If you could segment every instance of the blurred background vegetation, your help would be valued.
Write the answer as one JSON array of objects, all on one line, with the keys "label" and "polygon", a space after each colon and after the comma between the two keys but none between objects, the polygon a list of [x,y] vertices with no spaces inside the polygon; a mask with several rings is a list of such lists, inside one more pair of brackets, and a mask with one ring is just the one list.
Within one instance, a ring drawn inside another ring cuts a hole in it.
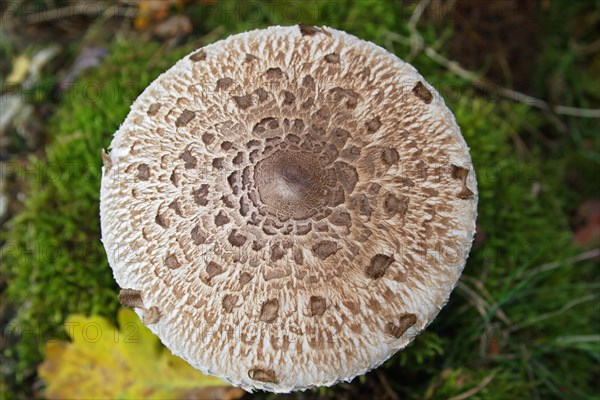
[{"label": "blurred background vegetation", "polygon": [[[480,186],[478,230],[472,252],[458,287],[434,323],[409,346],[378,369],[349,383],[292,394],[290,398],[405,399],[588,399],[600,397],[600,184],[600,1],[518,0],[432,0],[428,1],[356,0],[259,1],[203,0],[110,0],[82,1],[58,0],[2,0],[0,38],[0,176],[1,261],[0,280],[0,399],[63,398],[163,398],[240,397],[237,391],[209,389],[214,381],[200,381],[177,363],[149,338],[123,346],[94,347],[77,341],[81,334],[63,329],[65,321],[93,321],[123,334],[135,318],[118,310],[117,289],[99,239],[98,201],[101,169],[100,149],[106,148],[134,99],[153,79],[190,51],[231,34],[272,25],[314,24],[336,27],[380,45],[409,62],[447,99],[469,144]],[[177,388],[156,387],[166,382],[142,382],[133,390],[116,381],[105,382],[110,392],[88,392],[78,381],[103,382],[98,375],[126,362],[125,373],[156,364],[148,376],[182,376]],[[284,398],[260,392],[242,398]],[[134,357],[145,348],[155,360]]]}]

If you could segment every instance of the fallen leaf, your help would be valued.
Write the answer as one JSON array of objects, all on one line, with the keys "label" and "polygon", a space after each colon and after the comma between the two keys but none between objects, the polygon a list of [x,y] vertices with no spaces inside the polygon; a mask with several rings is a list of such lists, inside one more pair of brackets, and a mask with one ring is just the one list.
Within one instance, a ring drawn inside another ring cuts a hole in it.
[{"label": "fallen leaf", "polygon": [[174,0],[140,0],[138,6],[138,14],[134,22],[135,29],[142,30],[146,29],[154,23],[162,21],[167,18],[171,5],[177,2]]},{"label": "fallen leaf", "polygon": [[18,55],[13,62],[12,71],[6,79],[7,85],[17,85],[21,83],[26,77],[28,73],[30,62],[30,57],[23,55]]},{"label": "fallen leaf", "polygon": [[70,316],[65,323],[65,330],[73,342],[50,341],[46,344],[46,359],[38,368],[39,375],[46,383],[45,395],[47,399],[138,399],[237,399],[245,393],[242,389],[232,387],[215,377],[205,375],[196,370],[183,360],[173,355],[165,348],[161,346],[156,336],[142,324],[137,315],[130,309],[120,309],[118,316],[119,329],[115,328],[105,318],[76,315]]},{"label": "fallen leaf", "polygon": [[[179,13],[183,13],[185,8],[186,4],[191,3],[208,4],[212,4],[216,2],[215,0],[137,0],[138,12],[134,22],[134,27],[138,30],[145,30],[152,27],[168,18],[172,7],[174,7]],[[187,29],[185,26],[184,29],[177,34],[187,34]],[[167,37],[177,36],[175,35],[164,35]],[[161,34],[155,32],[160,38]],[[178,22],[181,22],[181,18]]]},{"label": "fallen leaf", "polygon": [[153,33],[160,38],[165,39],[171,38],[179,36],[183,36],[187,35],[191,33],[193,29],[192,23],[188,17],[184,15],[175,15],[171,16],[164,21],[160,23],[154,28]]}]

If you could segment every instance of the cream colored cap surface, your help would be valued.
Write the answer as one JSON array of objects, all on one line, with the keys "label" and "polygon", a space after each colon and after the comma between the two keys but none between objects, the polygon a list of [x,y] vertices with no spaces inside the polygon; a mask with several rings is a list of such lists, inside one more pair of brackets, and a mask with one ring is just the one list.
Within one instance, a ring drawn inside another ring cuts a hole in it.
[{"label": "cream colored cap surface", "polygon": [[132,105],[130,113],[114,137],[109,154],[105,153],[101,193],[102,239],[124,304],[132,306],[171,351],[204,373],[213,374],[247,390],[262,389],[280,393],[349,380],[377,366],[404,347],[435,318],[457,283],[470,249],[475,228],[477,192],[469,151],[453,116],[437,92],[410,65],[380,47],[335,29],[300,25],[257,30],[232,36],[191,53],[154,81]]}]

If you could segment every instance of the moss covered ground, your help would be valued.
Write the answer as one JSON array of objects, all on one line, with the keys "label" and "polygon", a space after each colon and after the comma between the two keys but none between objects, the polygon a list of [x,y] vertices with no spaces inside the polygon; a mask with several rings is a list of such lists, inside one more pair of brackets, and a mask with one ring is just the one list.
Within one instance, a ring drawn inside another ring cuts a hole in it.
[{"label": "moss covered ground", "polygon": [[[44,91],[39,101],[55,102],[55,111],[47,123],[45,140],[41,150],[11,165],[12,178],[21,182],[27,197],[21,209],[2,227],[2,266],[3,300],[9,304],[3,334],[10,346],[3,347],[2,396],[24,398],[35,394],[36,372],[47,339],[65,338],[60,326],[72,312],[115,318],[118,307],[117,290],[99,238],[98,199],[102,148],[106,148],[137,95],[156,77],[196,46],[236,32],[274,24],[308,23],[334,26],[376,43],[409,60],[445,96],[470,147],[479,185],[478,234],[463,276],[450,301],[426,332],[377,370],[348,384],[292,395],[298,398],[368,398],[435,399],[458,398],[501,399],[598,398],[600,387],[600,325],[598,257],[592,257],[599,243],[576,242],[578,208],[587,201],[599,199],[600,137],[599,119],[560,115],[500,96],[498,91],[478,90],[471,80],[435,61],[423,49],[428,47],[449,58],[461,56],[449,53],[456,36],[468,40],[457,18],[438,20],[426,12],[417,25],[425,47],[416,47],[409,41],[414,2],[336,1],[295,3],[293,17],[290,7],[280,2],[252,2],[256,7],[243,14],[237,2],[222,1],[211,4],[193,4],[186,11],[197,26],[196,39],[165,45],[134,32],[120,33],[105,44],[109,54],[99,67],[91,68],[60,97]],[[600,52],[577,50],[598,35],[600,20],[599,1],[571,2],[535,2],[535,35],[531,40],[531,64],[526,86],[521,89],[537,97],[578,108],[600,108]],[[496,79],[496,83],[511,87],[510,64],[505,76]],[[491,68],[485,64],[475,72],[484,76]]]}]

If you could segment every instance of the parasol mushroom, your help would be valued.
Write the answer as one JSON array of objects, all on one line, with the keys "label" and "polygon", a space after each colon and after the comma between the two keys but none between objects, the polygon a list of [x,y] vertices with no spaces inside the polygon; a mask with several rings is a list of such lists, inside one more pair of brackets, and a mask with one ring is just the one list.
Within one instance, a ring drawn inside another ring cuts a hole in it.
[{"label": "parasol mushroom", "polygon": [[153,82],[135,102],[112,142],[110,154],[105,153],[101,193],[101,222],[103,242],[124,304],[132,307],[171,351],[204,373],[213,374],[247,390],[285,392],[347,381],[376,367],[413,340],[438,314],[458,281],[472,243],[475,228],[477,189],[468,149],[452,114],[438,94],[411,65],[375,45],[333,28],[301,25],[263,29],[235,35],[191,53]]}]

